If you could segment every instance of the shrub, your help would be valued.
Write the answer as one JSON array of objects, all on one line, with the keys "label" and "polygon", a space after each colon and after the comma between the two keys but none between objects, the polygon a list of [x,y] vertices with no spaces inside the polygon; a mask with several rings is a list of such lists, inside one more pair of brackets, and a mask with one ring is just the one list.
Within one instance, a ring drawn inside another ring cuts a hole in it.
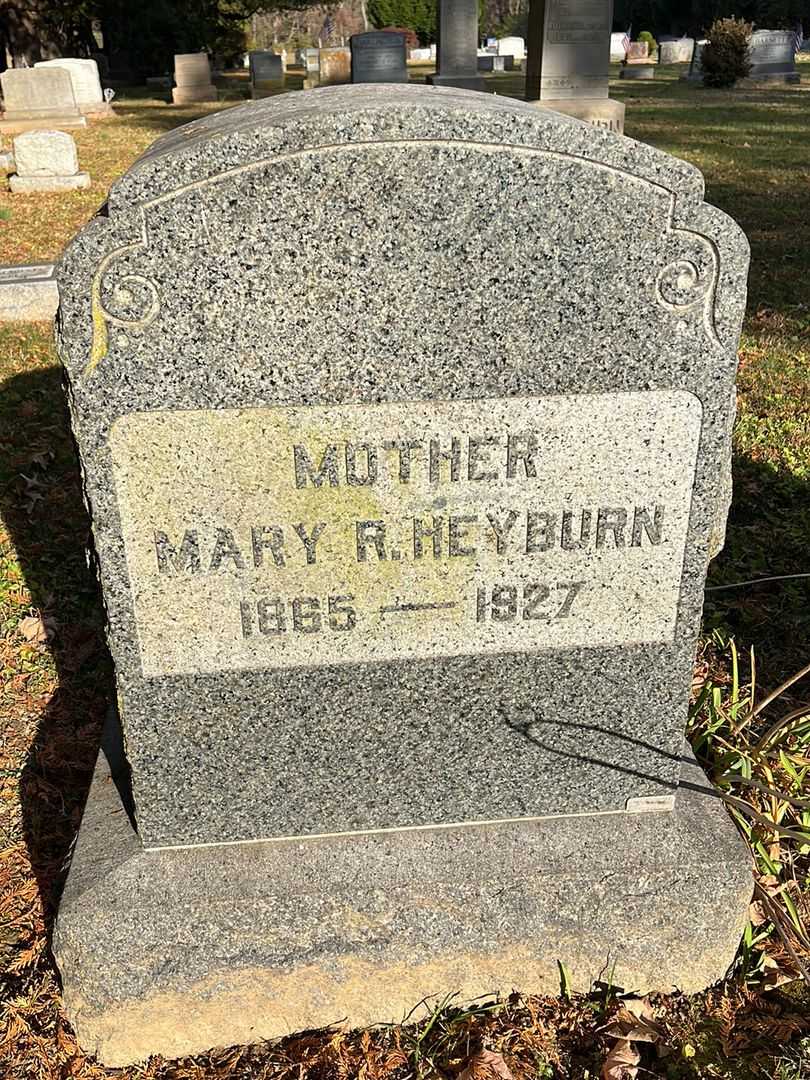
[{"label": "shrub", "polygon": [[647,42],[648,46],[648,55],[651,56],[657,51],[658,45],[656,40],[649,31],[643,31],[639,33],[637,40],[640,42]]},{"label": "shrub", "polygon": [[419,46],[419,39],[417,33],[413,30],[407,27],[397,26],[386,26],[380,29],[389,32],[395,32],[403,34],[405,38],[406,49],[409,50]]},{"label": "shrub", "polygon": [[752,24],[735,18],[716,19],[709,29],[707,36],[708,40],[702,51],[701,58],[704,85],[719,88],[733,86],[736,81],[747,76],[751,70],[748,43],[753,30]]}]

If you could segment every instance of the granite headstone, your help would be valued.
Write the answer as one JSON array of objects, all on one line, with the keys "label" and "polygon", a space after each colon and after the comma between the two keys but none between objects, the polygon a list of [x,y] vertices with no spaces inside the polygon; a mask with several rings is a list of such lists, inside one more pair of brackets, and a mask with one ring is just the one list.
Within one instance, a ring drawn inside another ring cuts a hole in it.
[{"label": "granite headstone", "polygon": [[30,264],[26,265],[0,266],[0,321],[46,321],[52,319],[58,307],[58,291],[53,264]]},{"label": "granite headstone", "polygon": [[752,67],[747,80],[754,82],[772,82],[797,83],[801,80],[795,64],[795,55],[797,47],[797,38],[795,32],[784,30],[766,30],[756,30],[752,35],[749,44],[749,59]]},{"label": "granite headstone", "polygon": [[427,78],[428,84],[439,87],[451,87],[477,91],[484,91],[484,81],[479,73],[477,60],[479,7],[478,0],[439,0],[437,62],[437,72]]},{"label": "granite headstone", "polygon": [[323,86],[344,84],[351,82],[351,53],[350,48],[343,46],[320,49],[318,55],[318,83]]},{"label": "granite headstone", "polygon": [[354,35],[350,38],[351,58],[351,83],[399,83],[408,81],[405,34],[393,31],[371,31]]},{"label": "granite headstone", "polygon": [[0,129],[35,130],[44,127],[74,128],[86,126],[86,120],[77,106],[70,73],[61,67],[37,68],[11,68],[0,74],[0,88],[2,92],[4,108]]},{"label": "granite headstone", "polygon": [[249,52],[249,73],[251,88],[251,98],[255,99],[271,95],[284,88],[285,82],[284,62],[281,56],[271,51],[265,50],[258,50]]},{"label": "granite headstone", "polygon": [[178,105],[217,100],[217,92],[211,80],[211,71],[208,57],[205,52],[186,54],[175,54],[174,59],[174,80],[176,84],[172,92],[173,103]]},{"label": "granite headstone", "polygon": [[[347,1017],[353,1025],[396,1019],[437,986],[468,996],[556,986],[558,957],[582,988],[607,964],[614,983],[636,990],[701,987],[723,974],[734,953],[750,899],[750,860],[722,805],[684,754],[683,737],[707,562],[720,543],[727,506],[737,341],[745,297],[748,245],[736,224],[705,202],[696,168],[653,148],[498,95],[381,84],[282,96],[215,114],[164,136],[112,186],[105,214],[88,224],[62,257],[58,329],[117,678],[118,714],[109,726],[53,939],[69,1017],[82,1043],[111,1065],[273,1036]],[[509,311],[510,334],[492,349],[491,312]],[[307,260],[292,242],[307,227]]]},{"label": "granite headstone", "polygon": [[544,0],[530,4],[526,74],[526,99],[539,107],[553,109],[600,127],[623,132],[625,105],[608,97],[608,84],[612,14],[612,0]]},{"label": "granite headstone", "polygon": [[647,63],[649,55],[649,44],[645,41],[637,41],[629,43],[626,54],[627,63]]},{"label": "granite headstone", "polygon": [[679,38],[677,39],[662,39],[658,45],[658,62],[661,64],[690,63],[694,47],[694,38]]},{"label": "granite headstone", "polygon": [[95,59],[77,58],[60,58],[41,62],[36,63],[34,68],[44,68],[59,67],[69,72],[76,102],[81,113],[94,119],[100,119],[112,117],[114,113],[111,105],[105,98],[100,79],[98,65]]},{"label": "granite headstone", "polygon": [[511,56],[518,63],[525,58],[525,42],[524,38],[516,36],[507,36],[509,37],[500,38],[497,45],[498,55]]},{"label": "granite headstone", "polygon": [[619,62],[624,60],[626,56],[626,46],[628,42],[626,33],[613,32],[610,36],[610,62]]},{"label": "granite headstone", "polygon": [[13,141],[15,172],[9,179],[10,192],[24,194],[40,191],[62,191],[90,187],[90,178],[88,173],[80,171],[76,145],[72,136],[66,132],[45,130],[32,130],[16,136]]}]

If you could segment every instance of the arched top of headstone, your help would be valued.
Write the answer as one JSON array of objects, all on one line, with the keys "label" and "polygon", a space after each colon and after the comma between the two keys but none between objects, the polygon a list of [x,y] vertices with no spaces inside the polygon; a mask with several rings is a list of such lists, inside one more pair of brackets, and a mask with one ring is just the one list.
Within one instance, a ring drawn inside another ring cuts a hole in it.
[{"label": "arched top of headstone", "polygon": [[[721,212],[704,204],[702,175],[693,166],[646,145],[525,103],[461,90],[381,85],[370,87],[336,87],[252,103],[200,119],[160,138],[111,189],[107,217],[93,221],[67,252],[64,263],[76,269],[63,288],[65,321],[77,318],[95,328],[89,357],[75,354],[78,367],[94,366],[120,327],[129,326],[140,336],[173,305],[173,290],[150,274],[132,307],[105,299],[107,291],[145,245],[151,261],[163,248],[167,217],[178,215],[169,250],[159,257],[165,267],[199,249],[209,254],[244,242],[254,257],[281,266],[289,257],[271,225],[277,214],[323,266],[319,248],[337,244],[349,218],[356,214],[384,248],[394,220],[429,245],[436,236],[460,245],[459,228],[500,238],[486,259],[507,262],[517,256],[531,264],[540,249],[526,238],[536,231],[561,238],[574,230],[582,235],[581,273],[598,264],[614,283],[605,282],[595,303],[604,303],[615,320],[626,305],[631,323],[641,310],[626,282],[614,296],[615,282],[631,270],[634,282],[653,281],[651,319],[663,310],[676,320],[699,313],[709,341],[729,340],[740,320],[742,291],[718,285],[744,282],[748,243],[737,226]],[[455,223],[430,222],[449,198],[465,214]],[[568,286],[564,279],[546,279],[553,307]],[[228,205],[239,206],[242,220],[218,219]],[[531,176],[537,202],[527,201],[523,175]],[[431,277],[413,267],[415,279],[425,290]],[[97,291],[96,314],[89,320],[85,306]],[[302,176],[300,190],[288,190],[288,175]],[[258,231],[252,236],[245,222],[255,217]],[[380,266],[381,281],[390,276],[390,267]],[[256,208],[268,199],[268,212]]]},{"label": "arched top of headstone", "polygon": [[130,205],[225,171],[305,149],[362,142],[417,141],[428,139],[534,148],[587,159],[642,177],[678,194],[680,202],[698,203],[703,197],[703,179],[696,167],[650,146],[589,127],[559,113],[508,98],[443,87],[378,85],[325,87],[309,94],[288,94],[258,103],[249,103],[196,120],[157,139],[113,187],[110,196],[111,205]]}]

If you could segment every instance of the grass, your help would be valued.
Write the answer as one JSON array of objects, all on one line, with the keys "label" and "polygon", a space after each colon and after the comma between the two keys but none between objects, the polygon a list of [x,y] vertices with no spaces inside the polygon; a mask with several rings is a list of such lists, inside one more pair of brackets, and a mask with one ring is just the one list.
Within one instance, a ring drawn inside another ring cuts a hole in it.
[{"label": "grass", "polygon": [[[805,220],[810,184],[810,65],[799,87],[726,93],[678,83],[676,69],[659,69],[654,84],[613,84],[612,92],[627,103],[627,133],[694,162],[706,175],[708,200],[737,218],[752,242],[750,296],[740,355],[739,414],[735,432],[735,494],[725,549],[711,568],[690,725],[694,745],[751,844],[757,871],[757,895],[734,977],[698,996],[657,996],[650,1002],[654,1041],[641,1044],[643,1077],[796,1080],[810,1076],[810,999],[799,977],[810,965],[810,813],[806,782],[810,761],[807,677],[771,694],[810,660],[810,578],[736,587],[741,581],[810,571],[810,303],[807,291],[810,233]],[[81,1052],[59,1010],[58,984],[48,953],[48,937],[112,685],[96,585],[83,557],[88,528],[48,325],[0,326],[0,718],[0,1075],[9,1080],[95,1080],[110,1075]],[[406,1024],[367,1032],[332,1031],[295,1036],[272,1046],[226,1048],[173,1063],[159,1059],[116,1075],[127,1080],[203,1080],[207,1078],[327,1080],[455,1076],[478,1049],[500,1052],[516,1078],[596,1078],[629,1007],[607,986],[592,993],[460,1003],[450,996],[425,1002]],[[109,185],[159,134],[214,107],[175,109],[131,91],[117,99],[117,118],[76,133],[81,162],[94,180],[90,191],[28,197],[0,193],[0,262],[51,259],[104,200]],[[520,96],[518,78],[498,75],[490,81],[496,91]],[[243,75],[222,83],[230,103],[244,92]]]}]

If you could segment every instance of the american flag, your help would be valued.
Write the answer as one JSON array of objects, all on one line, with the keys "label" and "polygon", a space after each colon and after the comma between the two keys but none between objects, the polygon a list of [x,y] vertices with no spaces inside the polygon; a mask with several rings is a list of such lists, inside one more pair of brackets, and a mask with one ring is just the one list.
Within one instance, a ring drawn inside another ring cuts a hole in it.
[{"label": "american flag", "polygon": [[626,55],[628,51],[631,41],[630,37],[629,32],[625,32],[622,38],[621,44]]},{"label": "american flag", "polygon": [[321,37],[327,40],[330,38],[334,30],[334,24],[330,13],[327,14],[322,27]]},{"label": "american flag", "polygon": [[794,34],[794,53],[799,53],[802,49],[804,38],[803,26],[800,23]]}]

